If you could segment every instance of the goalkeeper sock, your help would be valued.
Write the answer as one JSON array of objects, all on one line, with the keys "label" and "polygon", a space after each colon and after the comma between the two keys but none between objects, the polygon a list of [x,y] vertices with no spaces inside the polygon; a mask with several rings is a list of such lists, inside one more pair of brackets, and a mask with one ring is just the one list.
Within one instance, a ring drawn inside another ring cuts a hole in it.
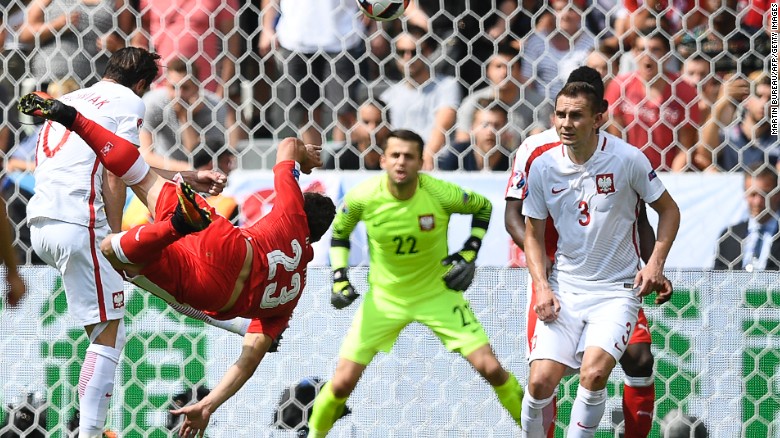
[{"label": "goalkeeper sock", "polygon": [[523,399],[523,403],[521,416],[522,420],[522,436],[536,438],[544,436],[543,411],[555,398],[555,393],[546,399],[537,399],[530,395],[527,387]]},{"label": "goalkeeper sock", "polygon": [[507,381],[501,385],[493,387],[494,390],[501,404],[510,414],[515,421],[516,421],[519,426],[521,422],[521,416],[523,392],[522,388],[514,375],[510,371]]},{"label": "goalkeeper sock", "polygon": [[329,380],[321,389],[314,401],[312,414],[308,421],[310,433],[308,437],[323,436],[317,434],[327,434],[333,426],[336,420],[341,417],[348,397],[341,398],[337,398],[331,390],[331,383]]},{"label": "goalkeeper sock", "polygon": [[160,253],[168,246],[183,236],[175,231],[170,220],[164,220],[157,222],[136,226],[125,232],[113,236],[111,242],[113,250],[119,260],[124,263],[142,264],[158,258]]},{"label": "goalkeeper sock", "polygon": [[570,425],[567,437],[578,437],[589,438],[594,437],[604,413],[606,404],[607,394],[606,389],[602,389],[593,391],[587,389],[580,385],[578,389],[571,413]]},{"label": "goalkeeper sock", "polygon": [[111,397],[113,392],[115,377],[115,373],[120,357],[120,351],[112,347],[96,344],[89,344],[84,362],[81,368],[78,390],[79,394],[80,412],[79,437],[84,438],[101,437],[103,432]]},{"label": "goalkeeper sock", "polygon": [[118,176],[129,186],[139,183],[150,171],[150,166],[144,161],[135,145],[111,132],[97,123],[85,117],[79,113],[70,129],[79,135],[95,153],[102,164],[112,173]]},{"label": "goalkeeper sock", "polygon": [[642,377],[634,377],[626,376],[624,380],[623,405],[623,410],[625,422],[625,435],[631,437],[644,438],[648,436],[652,427],[655,397],[654,376]]},{"label": "goalkeeper sock", "polygon": [[171,308],[186,316],[203,322],[207,324],[242,336],[245,335],[251,320],[244,318],[236,318],[229,320],[218,320],[210,317],[203,312],[186,305],[175,303],[168,303]]}]

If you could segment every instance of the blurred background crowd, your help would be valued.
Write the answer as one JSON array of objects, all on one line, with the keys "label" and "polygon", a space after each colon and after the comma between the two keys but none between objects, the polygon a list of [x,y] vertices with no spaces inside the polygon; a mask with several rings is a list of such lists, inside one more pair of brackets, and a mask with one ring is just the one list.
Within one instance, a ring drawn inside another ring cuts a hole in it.
[{"label": "blurred background crowd", "polygon": [[31,90],[46,90],[55,96],[98,82],[111,52],[127,45],[145,47],[163,56],[159,80],[144,97],[147,112],[141,134],[141,153],[154,166],[175,170],[216,167],[222,170],[268,168],[273,162],[273,145],[281,138],[295,134],[309,143],[323,144],[325,169],[378,169],[381,145],[391,129],[413,129],[425,139],[425,169],[448,171],[507,171],[515,150],[527,136],[551,128],[552,101],[568,74],[579,65],[591,65],[603,74],[610,117],[605,129],[642,150],[660,172],[736,172],[756,170],[756,164],[777,169],[780,149],[769,125],[770,8],[773,0],[414,0],[401,19],[379,24],[361,15],[354,0],[263,0],[245,3],[232,0],[8,0],[0,4],[0,118],[0,152],[4,162],[0,187],[18,221],[33,187],[34,154],[37,135],[36,121],[20,117],[15,106],[18,97]]}]

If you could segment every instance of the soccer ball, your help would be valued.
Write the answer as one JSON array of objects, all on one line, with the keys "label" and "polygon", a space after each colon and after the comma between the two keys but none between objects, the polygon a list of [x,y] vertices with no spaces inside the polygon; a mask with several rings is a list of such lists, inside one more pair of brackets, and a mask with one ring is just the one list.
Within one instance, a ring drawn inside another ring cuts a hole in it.
[{"label": "soccer ball", "polygon": [[389,21],[397,18],[402,15],[409,4],[411,0],[356,0],[359,7],[364,14],[370,18],[379,21]]}]

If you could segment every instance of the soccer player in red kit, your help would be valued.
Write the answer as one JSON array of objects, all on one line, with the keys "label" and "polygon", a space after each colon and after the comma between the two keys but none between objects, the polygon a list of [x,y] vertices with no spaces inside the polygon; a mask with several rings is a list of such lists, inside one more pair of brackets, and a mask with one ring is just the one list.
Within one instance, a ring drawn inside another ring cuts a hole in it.
[{"label": "soccer player in red kit", "polygon": [[[239,358],[209,395],[195,404],[171,412],[186,415],[179,436],[189,436],[203,433],[213,412],[237,392],[252,375],[273,341],[285,328],[305,286],[307,264],[314,258],[311,244],[319,240],[329,227],[335,215],[335,206],[329,197],[315,193],[301,193],[297,180],[301,171],[307,173],[320,165],[320,146],[304,145],[299,139],[287,138],[278,145],[274,170],[275,206],[268,215],[250,227],[236,227],[220,215],[184,183],[175,184],[164,180],[148,169],[140,182],[131,186],[135,193],[149,208],[155,223],[137,226],[123,233],[108,235],[101,244],[101,250],[116,269],[122,270],[133,283],[168,301],[172,300],[186,304],[216,319],[225,320],[239,316],[251,319]],[[135,147],[61,102],[33,93],[22,98],[20,108],[23,112],[57,121],[79,135],[90,146],[107,169],[123,179],[139,169],[142,159]]]}]

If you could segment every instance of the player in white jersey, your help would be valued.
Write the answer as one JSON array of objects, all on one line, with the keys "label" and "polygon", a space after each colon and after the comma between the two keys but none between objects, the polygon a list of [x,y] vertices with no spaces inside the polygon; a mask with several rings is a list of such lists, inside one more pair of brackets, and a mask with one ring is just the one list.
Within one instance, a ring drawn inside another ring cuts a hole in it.
[{"label": "player in white jersey", "polygon": [[[652,341],[644,312],[640,309],[638,316],[637,327],[634,331],[620,363],[626,375],[624,380],[623,403],[625,434],[632,437],[643,438],[648,436],[652,427],[655,396],[653,369],[654,360],[651,349]],[[525,219],[521,213],[526,186],[527,175],[530,165],[536,157],[548,149],[559,146],[561,142],[556,129],[552,128],[541,133],[528,137],[517,150],[505,194],[506,205],[505,212],[505,227],[515,243],[520,249],[524,249]],[[643,202],[638,221],[640,251],[643,261],[648,262],[655,240],[655,233],[647,220]],[[567,83],[580,81],[591,84],[597,92],[597,96],[603,99],[603,81],[599,73],[590,67],[580,67],[570,74]],[[535,297],[532,280],[529,278],[527,290],[527,345],[530,354],[531,341],[534,337],[537,317],[533,309]],[[553,265],[558,236],[552,221],[548,219],[545,232],[545,247],[550,270]],[[551,426],[555,415],[555,399],[544,410],[544,426],[549,438],[554,436],[554,430]],[[668,287],[669,293],[659,293],[656,298],[656,304],[661,304],[671,299],[671,283]],[[608,103],[603,100],[602,112],[607,112]]]},{"label": "player in white jersey", "polygon": [[[637,149],[614,137],[606,137],[598,132],[603,117],[602,100],[592,85],[584,82],[573,82],[566,85],[556,98],[555,125],[561,144],[540,153],[532,163],[527,176],[527,194],[523,202],[523,213],[526,217],[525,251],[536,294],[534,308],[539,320],[531,347],[531,370],[522,413],[523,435],[531,437],[545,436],[541,409],[549,404],[562,377],[572,370],[580,369],[580,383],[572,412],[568,437],[593,437],[605,410],[607,378],[624,352],[636,323],[641,297],[657,290],[664,292],[670,286],[663,275],[663,267],[679,226],[679,209],[656,175],[646,157]],[[637,225],[641,201],[647,202],[659,214],[658,237],[646,266],[641,268]],[[545,250],[545,227],[548,217],[552,220],[559,235],[553,268],[548,280]]]},{"label": "player in white jersey", "polygon": [[[119,232],[126,190],[122,180],[106,172],[94,153],[79,136],[57,123],[47,121],[39,136],[36,153],[35,190],[27,209],[33,250],[47,263],[61,272],[70,314],[87,332],[90,342],[79,378],[80,418],[79,437],[101,437],[113,388],[115,372],[125,340],[123,279],[111,266],[99,249],[100,241],[113,230]],[[140,97],[158,74],[158,56],[138,48],[125,48],[114,53],[107,65],[103,80],[90,87],[67,94],[62,99],[106,128],[134,144],[139,144],[139,129],[143,121],[145,107]],[[222,180],[219,192],[224,184],[224,176],[213,172],[187,172],[182,176],[195,187],[208,191],[216,179]],[[149,170],[149,166],[140,158],[127,168],[128,183],[138,182]],[[174,173],[161,171],[164,177],[172,178]]]}]

